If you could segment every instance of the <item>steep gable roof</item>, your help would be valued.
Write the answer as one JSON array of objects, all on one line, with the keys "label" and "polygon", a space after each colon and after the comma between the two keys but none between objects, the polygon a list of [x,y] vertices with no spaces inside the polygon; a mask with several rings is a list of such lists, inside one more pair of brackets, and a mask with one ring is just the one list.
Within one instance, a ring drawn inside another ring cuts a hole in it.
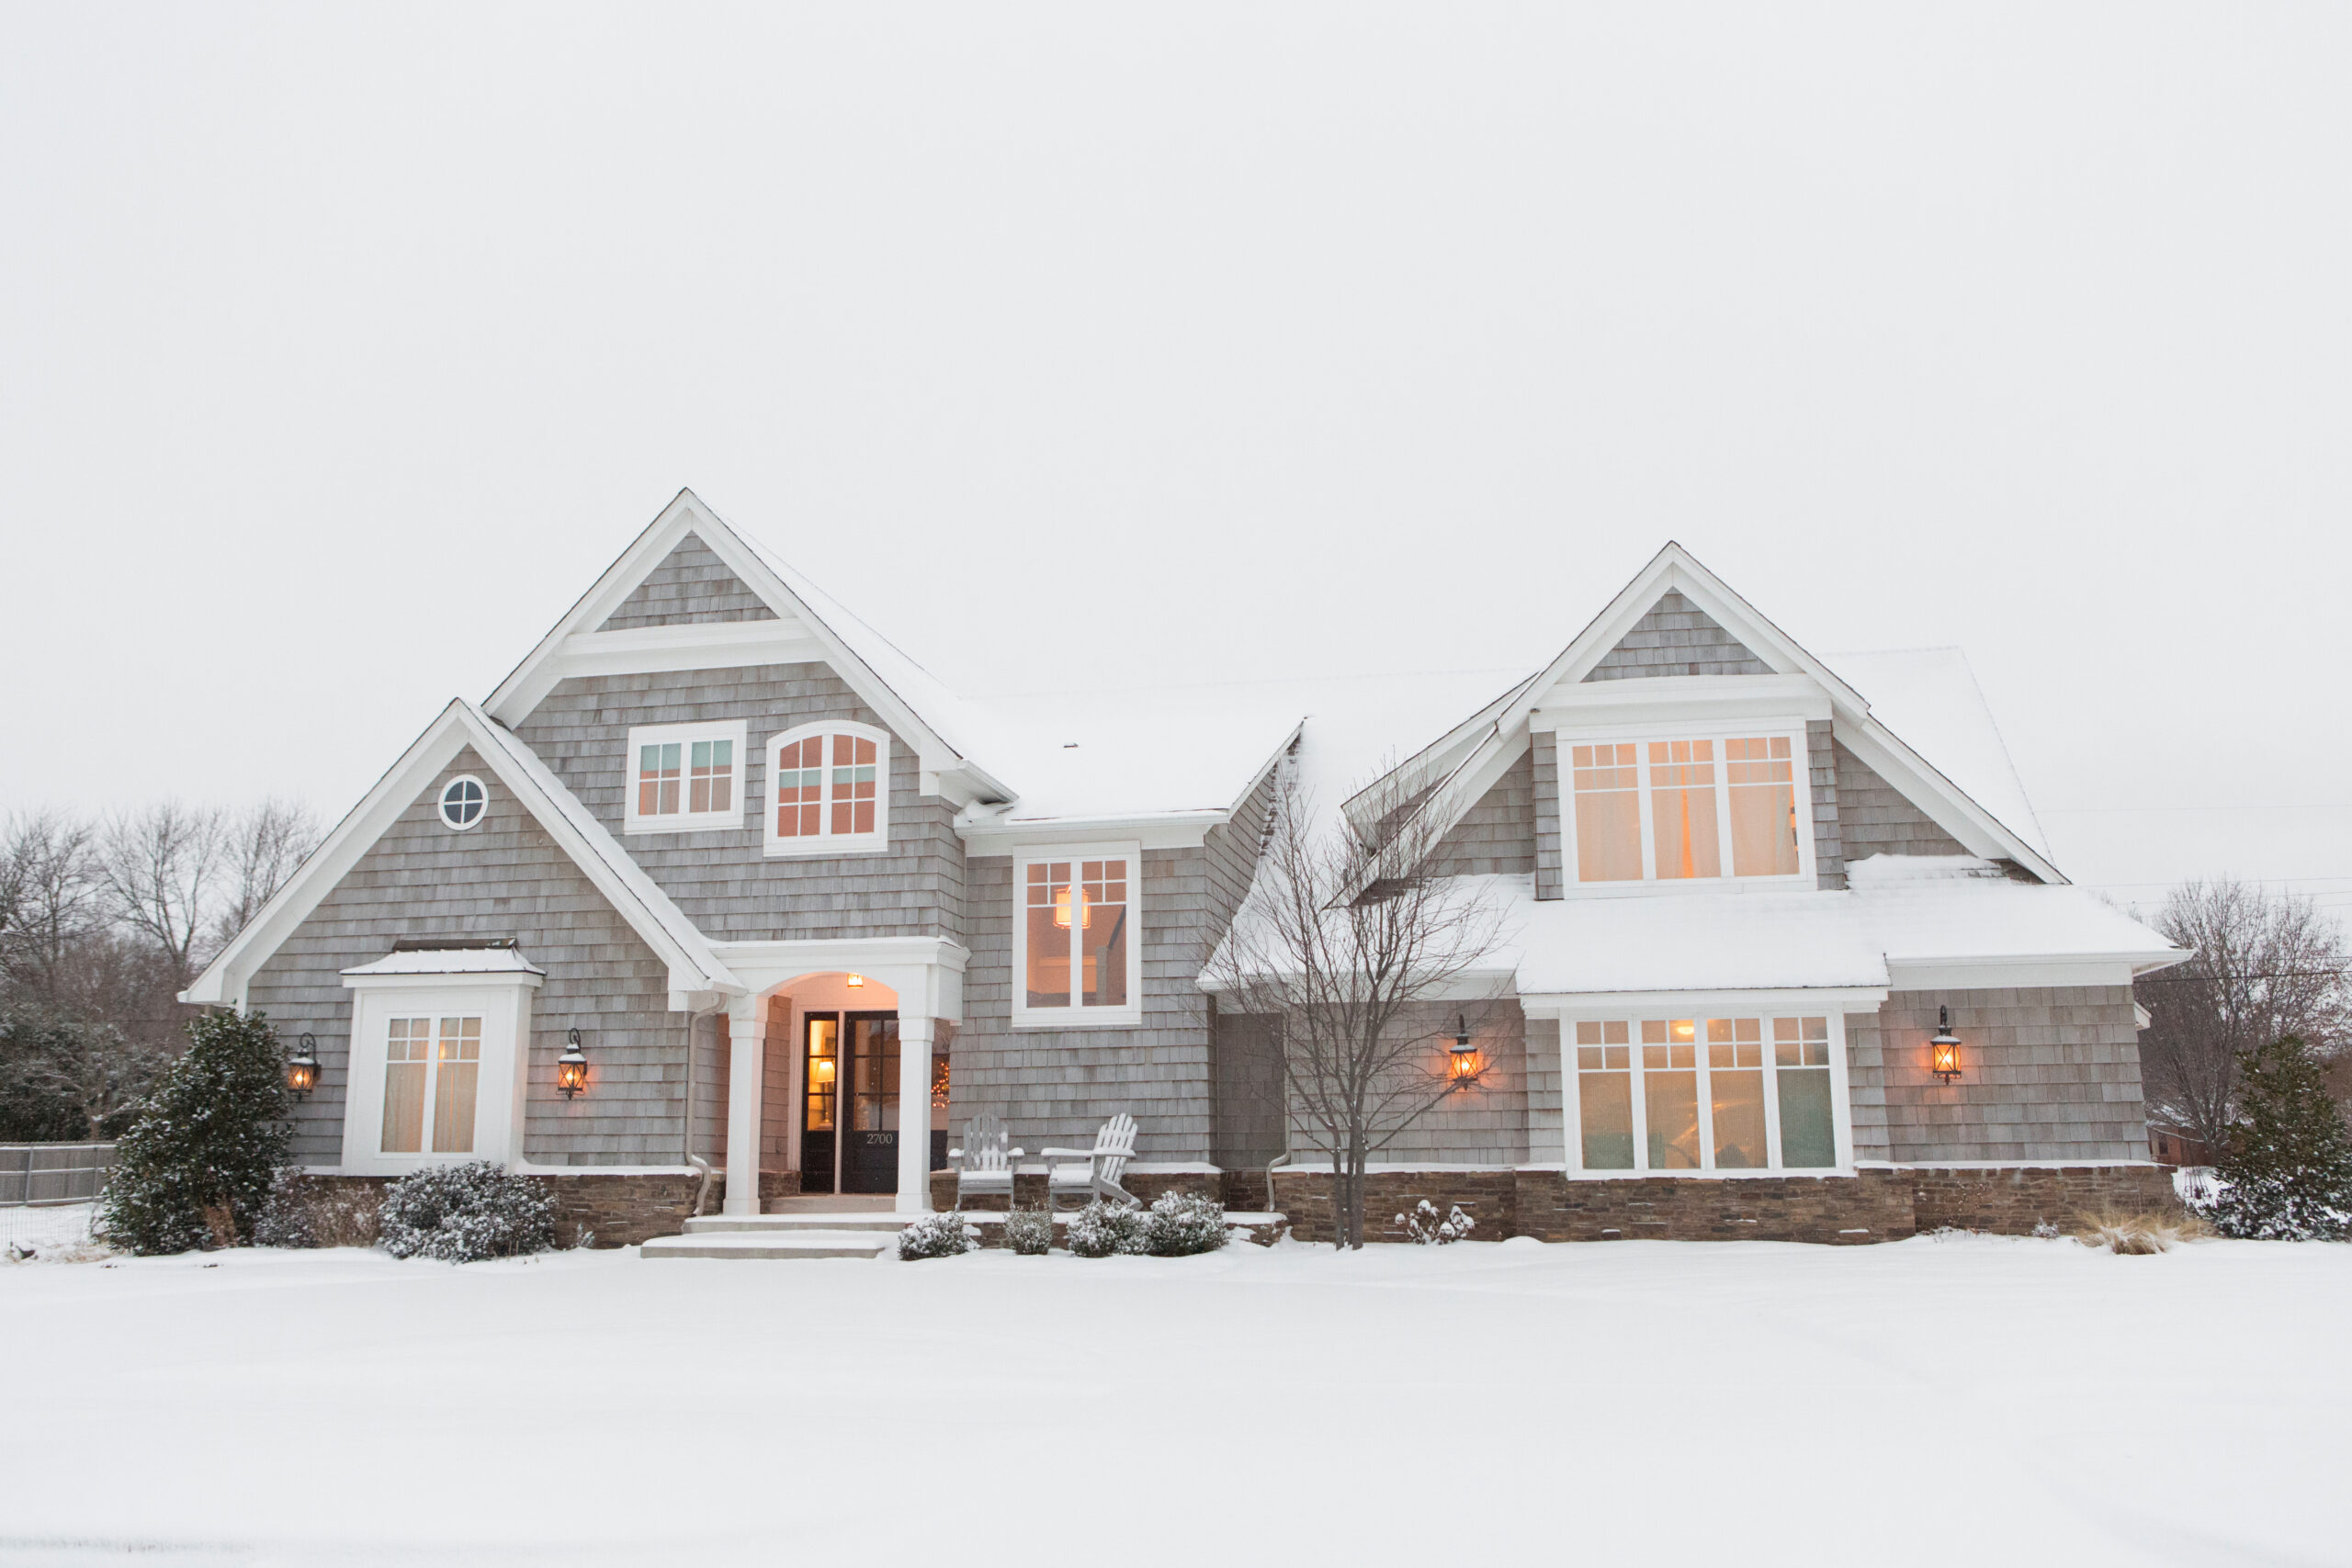
[{"label": "steep gable roof", "polygon": [[[944,781],[940,792],[969,799],[1003,800],[1012,794],[972,755],[981,726],[940,682],[834,599],[721,518],[684,489],[491,694],[483,708],[501,723],[516,724],[566,675],[690,667],[727,648],[730,663],[755,657],[762,662],[822,661],[919,752],[923,772]],[[690,563],[705,551],[767,609],[768,616],[730,615],[726,620],[610,626],[612,619],[684,547]]]},{"label": "steep gable roof", "polygon": [[[1551,662],[1402,764],[1421,771],[1417,787],[1427,786],[1415,815],[1429,815],[1432,830],[1414,837],[1429,843],[1442,838],[1527,744],[1528,721],[1549,692],[1588,681],[1610,660],[1639,656],[1645,644],[1636,632],[1700,632],[1694,614],[1716,632],[1688,646],[1706,648],[1709,659],[1729,659],[1728,647],[1762,668],[1746,672],[1804,675],[1829,695],[1839,739],[1975,855],[2015,861],[2046,883],[2065,882],[2039,844],[2038,824],[2031,838],[2007,825],[1875,718],[1865,697],[1677,544],[1670,540]],[[1350,800],[1351,815],[1356,818],[1382,796],[1386,779]],[[1673,671],[1673,658],[1656,660],[1662,671]]]},{"label": "steep gable roof", "polygon": [[239,1005],[245,984],[455,757],[469,746],[584,874],[598,892],[670,967],[671,990],[741,994],[745,987],[716,956],[701,932],[620,847],[581,801],[527,748],[480,709],[459,699],[446,708],[179,998],[193,1005]]}]

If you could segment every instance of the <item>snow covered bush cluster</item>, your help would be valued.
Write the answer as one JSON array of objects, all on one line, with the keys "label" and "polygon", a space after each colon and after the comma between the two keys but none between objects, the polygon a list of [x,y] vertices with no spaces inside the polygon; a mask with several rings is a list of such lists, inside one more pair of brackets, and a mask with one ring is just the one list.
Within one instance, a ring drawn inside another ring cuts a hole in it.
[{"label": "snow covered bush cluster", "polygon": [[900,1231],[898,1245],[899,1258],[907,1261],[958,1256],[972,1250],[977,1245],[961,1213],[934,1213],[919,1217]]},{"label": "snow covered bush cluster", "polygon": [[117,1164],[96,1213],[95,1229],[102,1241],[139,1255],[166,1254],[249,1242],[288,1146],[283,1050],[263,1014],[214,1013],[191,1019],[187,1025],[190,1044],[140,1108],[137,1120],[119,1143]]},{"label": "snow covered bush cluster", "polygon": [[2198,1207],[2201,1217],[2223,1236],[2271,1240],[2352,1240],[2352,1135],[2327,1089],[2323,1063],[2306,1043],[2292,1035],[2239,1056],[2241,1120],[2214,1170],[2216,1194]]},{"label": "snow covered bush cluster", "polygon": [[1159,1195],[1151,1205],[1147,1217],[1147,1248],[1151,1255],[1161,1257],[1189,1256],[1218,1250],[1227,1244],[1227,1235],[1222,1205],[1212,1198],[1170,1190]]},{"label": "snow covered bush cluster", "polygon": [[1019,1210],[1008,1214],[1005,1224],[1006,1243],[1015,1254],[1024,1256],[1044,1256],[1050,1251],[1053,1227],[1050,1213],[1036,1210]]},{"label": "snow covered bush cluster", "polygon": [[488,1161],[422,1168],[390,1185],[379,1209],[380,1245],[395,1258],[423,1257],[457,1263],[550,1251],[555,1246],[557,1210],[554,1199],[541,1182],[505,1170]]},{"label": "snow covered bush cluster", "polygon": [[1118,1255],[1146,1255],[1149,1250],[1148,1218],[1145,1211],[1122,1205],[1107,1206],[1097,1199],[1072,1218],[1068,1226],[1067,1243],[1070,1251],[1079,1258],[1096,1258]]},{"label": "snow covered bush cluster", "polygon": [[370,1184],[328,1182],[306,1176],[300,1167],[288,1166],[278,1170],[254,1228],[252,1240],[258,1246],[300,1248],[375,1246],[379,1240],[382,1193]]},{"label": "snow covered bush cluster", "polygon": [[1425,1198],[1419,1202],[1413,1215],[1396,1214],[1396,1223],[1405,1226],[1415,1242],[1424,1246],[1449,1245],[1469,1235],[1475,1228],[1475,1220],[1458,1205],[1453,1205],[1449,1215],[1441,1218],[1435,1205]]}]

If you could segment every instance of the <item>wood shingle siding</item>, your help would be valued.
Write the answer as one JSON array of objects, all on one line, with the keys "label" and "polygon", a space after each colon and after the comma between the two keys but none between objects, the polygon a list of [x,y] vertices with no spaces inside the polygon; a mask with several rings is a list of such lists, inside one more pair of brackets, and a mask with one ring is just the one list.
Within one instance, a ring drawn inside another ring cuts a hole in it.
[{"label": "wood shingle siding", "polygon": [[[826,665],[812,663],[566,679],[517,727],[517,736],[545,761],[701,931],[713,941],[937,935],[963,941],[964,855],[947,801],[920,795],[920,763],[913,748],[895,736],[890,748],[888,852],[845,856],[764,856],[762,817],[768,806],[766,739],[800,724],[839,719],[888,728]],[[734,719],[749,724],[743,827],[625,835],[625,806],[632,774],[627,750],[630,727]]]},{"label": "wood shingle siding", "polygon": [[1773,671],[1718,623],[1677,590],[1669,590],[1584,678],[1588,682],[1660,676],[1769,674]]},{"label": "wood shingle siding", "polygon": [[599,630],[615,631],[645,626],[718,622],[777,619],[775,612],[694,535],[688,534],[605,622]]},{"label": "wood shingle siding", "polygon": [[1537,870],[1537,823],[1535,799],[1535,761],[1532,748],[1513,763],[1442,840],[1430,857],[1430,871],[1438,875],[1532,874]]},{"label": "wood shingle siding", "polygon": [[[676,1163],[683,1154],[685,1016],[668,1011],[667,969],[469,748],[443,771],[253,976],[247,997],[289,1043],[305,1031],[316,1034],[321,1084],[309,1100],[295,1104],[295,1158],[332,1166],[341,1158],[352,1002],[340,971],[382,958],[399,938],[515,938],[522,953],[548,974],[533,999],[524,1152],[534,1162],[580,1165]],[[444,782],[461,773],[481,778],[489,794],[485,819],[470,831],[454,832],[440,823],[435,803]],[[582,1029],[592,1064],[592,1091],[568,1103],[554,1092],[554,1062],[571,1028]]]},{"label": "wood shingle siding", "polygon": [[1838,891],[1848,886],[1839,812],[1836,748],[1833,722],[1826,720],[1808,720],[1806,775],[1812,817],[1817,888]]},{"label": "wood shingle siding", "polygon": [[1834,745],[1836,809],[1842,865],[1881,853],[1911,856],[1965,856],[1969,851],[1843,745]]}]

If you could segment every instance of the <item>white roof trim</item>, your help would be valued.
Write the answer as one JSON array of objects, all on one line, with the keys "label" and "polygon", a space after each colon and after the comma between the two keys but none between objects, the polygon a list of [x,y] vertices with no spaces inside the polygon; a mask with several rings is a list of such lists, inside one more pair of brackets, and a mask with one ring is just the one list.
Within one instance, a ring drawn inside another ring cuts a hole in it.
[{"label": "white roof trim", "polygon": [[[614,658],[641,641],[653,668],[697,667],[673,661],[704,637],[717,662],[734,663],[763,647],[823,660],[892,729],[916,746],[927,772],[965,773],[977,794],[1010,799],[1013,794],[948,741],[729,525],[689,491],[683,489],[490,696],[483,708],[502,724],[518,724],[581,661],[610,673]],[[661,635],[613,641],[629,635],[597,630],[689,533],[694,535],[793,630],[764,622],[722,623],[726,630],[684,635],[666,627]]]},{"label": "white roof trim", "polygon": [[452,702],[334,829],[263,908],[179,998],[196,1005],[243,1006],[245,984],[462,749],[469,746],[575,863],[602,895],[671,968],[671,988],[741,994],[744,987],[716,956],[695,926],[627,854],[581,803],[529,750],[463,699]]},{"label": "white roof trim", "polygon": [[544,976],[546,971],[529,961],[513,947],[450,947],[445,948],[396,950],[382,958],[340,971],[345,978],[390,976],[514,975]]}]

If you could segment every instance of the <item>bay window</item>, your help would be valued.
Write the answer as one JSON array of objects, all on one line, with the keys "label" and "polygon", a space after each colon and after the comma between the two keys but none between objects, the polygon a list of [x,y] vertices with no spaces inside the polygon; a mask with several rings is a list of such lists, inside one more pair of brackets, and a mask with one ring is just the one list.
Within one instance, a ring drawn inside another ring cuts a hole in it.
[{"label": "bay window", "polygon": [[747,728],[743,720],[714,723],[635,727],[628,731],[624,831],[631,833],[733,828],[743,826],[743,769]]},{"label": "bay window", "polygon": [[884,731],[843,720],[793,728],[770,739],[766,750],[772,800],[764,819],[764,852],[771,855],[846,853],[887,849],[889,739]]},{"label": "bay window", "polygon": [[1805,741],[1801,733],[1565,742],[1571,830],[1563,835],[1572,858],[1570,879],[1578,885],[1802,877],[1810,863],[1810,814],[1800,811],[1797,776]]},{"label": "bay window", "polygon": [[520,1156],[533,996],[544,975],[509,946],[487,945],[458,949],[399,950],[382,960],[343,972],[352,997],[341,1167],[347,1174],[402,1174],[434,1164],[482,1158],[504,1164]]},{"label": "bay window", "polygon": [[1667,1173],[1831,1169],[1839,1164],[1829,1017],[1702,1017],[1577,1021],[1573,1026],[1574,1129],[1570,1143],[1577,1166],[1588,1172]]},{"label": "bay window", "polygon": [[1015,1023],[1034,1027],[1121,1026],[1142,1021],[1135,965],[1136,883],[1141,853],[1135,844],[1079,846],[1024,852],[1014,856]]}]

